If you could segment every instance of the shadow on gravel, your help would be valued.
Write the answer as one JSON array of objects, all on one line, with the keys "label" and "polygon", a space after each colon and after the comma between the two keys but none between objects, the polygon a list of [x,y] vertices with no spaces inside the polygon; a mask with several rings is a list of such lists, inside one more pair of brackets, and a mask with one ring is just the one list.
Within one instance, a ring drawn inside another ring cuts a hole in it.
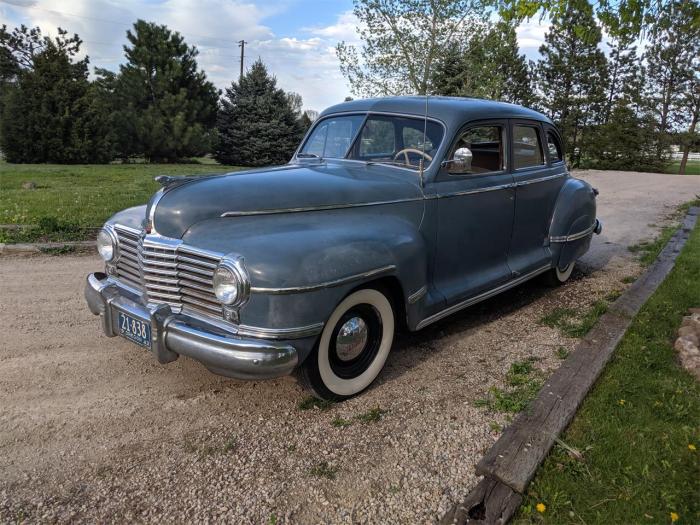
[{"label": "shadow on gravel", "polygon": [[[565,291],[567,284],[560,288],[553,288],[544,284],[539,277],[449,316],[433,324],[418,332],[406,332],[397,334],[386,367],[377,380],[377,384],[393,380],[406,371],[441,351],[440,341],[452,336],[462,334],[466,335],[470,330],[478,329],[483,325],[528,306],[542,297],[560,290]],[[595,271],[594,267],[586,265],[576,266],[569,282],[584,279]]]}]

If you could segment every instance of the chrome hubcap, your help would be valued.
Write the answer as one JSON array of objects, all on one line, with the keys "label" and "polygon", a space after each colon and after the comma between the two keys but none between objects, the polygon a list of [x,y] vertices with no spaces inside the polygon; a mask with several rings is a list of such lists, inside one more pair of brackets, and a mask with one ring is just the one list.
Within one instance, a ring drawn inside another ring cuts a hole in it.
[{"label": "chrome hubcap", "polygon": [[367,343],[368,335],[368,330],[367,325],[361,317],[352,317],[343,324],[338,332],[336,343],[336,350],[338,358],[343,361],[349,361],[357,357],[362,351]]}]

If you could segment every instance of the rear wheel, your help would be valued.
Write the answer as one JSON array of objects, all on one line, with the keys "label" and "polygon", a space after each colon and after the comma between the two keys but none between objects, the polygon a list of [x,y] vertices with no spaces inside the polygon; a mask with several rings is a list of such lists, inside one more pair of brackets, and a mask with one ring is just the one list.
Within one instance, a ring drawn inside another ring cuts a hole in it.
[{"label": "rear wheel", "polygon": [[328,319],[315,350],[305,361],[299,371],[301,381],[317,397],[330,400],[341,400],[362,392],[375,380],[385,363],[393,342],[395,324],[393,307],[388,298],[379,290],[367,288],[352,293],[339,304]]},{"label": "rear wheel", "polygon": [[573,271],[575,265],[575,261],[566,266],[563,270],[556,266],[550,270],[545,274],[545,279],[547,283],[551,286],[558,286],[568,281]]}]

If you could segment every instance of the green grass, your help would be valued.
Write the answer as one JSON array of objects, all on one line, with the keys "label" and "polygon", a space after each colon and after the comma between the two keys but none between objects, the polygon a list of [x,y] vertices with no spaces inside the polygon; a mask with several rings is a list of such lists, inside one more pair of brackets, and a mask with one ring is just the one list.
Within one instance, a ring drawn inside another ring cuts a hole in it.
[{"label": "green grass", "polygon": [[[682,318],[689,308],[700,306],[700,227],[696,227],[670,275],[642,308],[618,347],[611,361],[568,429],[538,472],[527,493],[515,523],[587,524],[628,523],[671,523],[671,512],[678,515],[677,524],[700,523],[700,384],[677,364],[673,343]],[[547,507],[544,512],[537,512],[539,502]]]},{"label": "green grass", "polygon": [[[700,161],[688,160],[686,167],[686,175],[700,175]],[[666,168],[665,172],[669,174],[679,174],[680,160],[675,160]]]},{"label": "green grass", "polygon": [[[92,228],[99,228],[115,211],[145,203],[160,186],[152,179],[159,175],[183,175],[217,173],[231,171],[238,168],[216,165],[188,164],[159,165],[151,164],[89,165],[23,165],[0,162],[0,224],[30,225],[30,229],[10,230],[0,229],[0,242],[21,242],[78,240],[88,238]],[[22,189],[22,183],[35,182],[37,189]]]}]

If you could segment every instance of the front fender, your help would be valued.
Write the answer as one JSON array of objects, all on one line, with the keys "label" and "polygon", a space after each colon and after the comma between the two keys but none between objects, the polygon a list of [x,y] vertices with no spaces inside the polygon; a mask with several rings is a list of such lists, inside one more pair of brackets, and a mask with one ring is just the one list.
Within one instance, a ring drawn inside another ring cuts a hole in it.
[{"label": "front fender", "polygon": [[416,209],[416,203],[404,203],[388,210],[381,206],[369,208],[265,215],[215,219],[199,223],[190,228],[183,237],[184,243],[224,253],[234,252],[244,257],[253,290],[250,301],[241,312],[241,324],[278,328],[308,326],[325,322],[334,308],[347,293],[364,282],[383,276],[392,276],[398,279],[405,297],[424,286],[427,273],[427,252],[424,240],[418,229],[422,210]]},{"label": "front fender", "polygon": [[559,268],[563,269],[580,257],[588,250],[593,232],[596,227],[596,192],[586,181],[570,177],[561,188],[556,202],[550,225],[549,240],[553,261]]}]

